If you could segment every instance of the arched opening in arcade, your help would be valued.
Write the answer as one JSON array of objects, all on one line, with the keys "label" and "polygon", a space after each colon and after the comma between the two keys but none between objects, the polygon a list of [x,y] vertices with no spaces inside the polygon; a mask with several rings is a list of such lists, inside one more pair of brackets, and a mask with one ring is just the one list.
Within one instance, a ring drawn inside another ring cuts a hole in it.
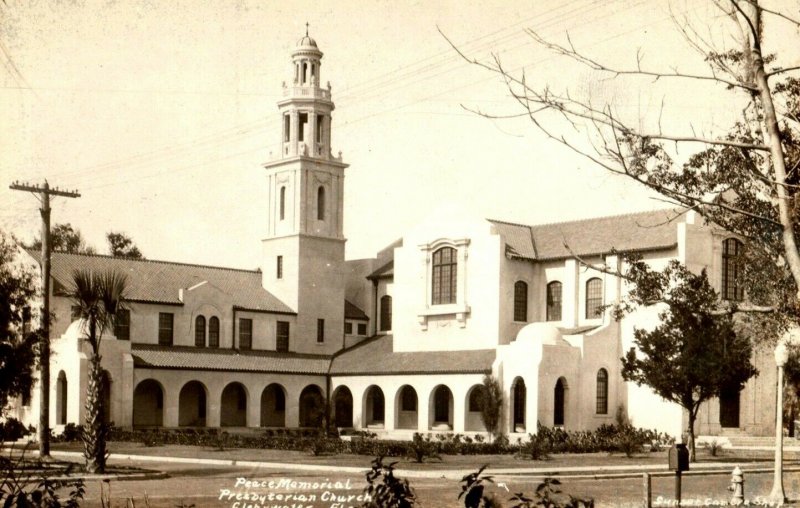
[{"label": "arched opening in arcade", "polygon": [[286,397],[286,393],[284,389],[280,384],[273,383],[265,387],[261,395],[261,405],[260,426],[265,427],[285,427]]},{"label": "arched opening in arcade", "polygon": [[183,386],[179,394],[179,426],[205,427],[207,419],[207,389],[200,381],[190,381]]},{"label": "arched opening in arcade", "polygon": [[446,385],[439,385],[433,390],[430,403],[431,407],[429,412],[430,426],[431,430],[453,430],[453,396],[451,391]]},{"label": "arched opening in arcade", "polygon": [[418,429],[419,425],[418,418],[418,398],[416,390],[411,385],[404,385],[398,391],[395,406],[397,408],[396,415],[397,420],[396,425],[396,429]]},{"label": "arched opening in arcade", "polygon": [[227,427],[243,427],[247,425],[247,392],[245,388],[241,383],[234,382],[227,385],[222,392],[220,404],[220,426]]},{"label": "arched opening in arcade", "polygon": [[164,392],[161,384],[153,379],[147,379],[140,382],[136,387],[134,391],[133,402],[133,427],[158,427],[163,426],[163,396]]},{"label": "arched opening in arcade", "polygon": [[367,390],[365,394],[364,412],[364,416],[363,420],[368,428],[383,428],[385,423],[385,400],[383,392],[378,386],[372,385]]},{"label": "arched opening in arcade", "polygon": [[338,428],[349,428],[353,427],[353,399],[352,394],[348,387],[344,386],[340,386],[335,390],[333,400],[334,418],[334,425]]},{"label": "arched opening in arcade", "polygon": [[299,400],[299,425],[302,427],[310,427],[317,428],[321,427],[325,411],[325,401],[320,388],[316,385],[308,385],[302,390]]}]

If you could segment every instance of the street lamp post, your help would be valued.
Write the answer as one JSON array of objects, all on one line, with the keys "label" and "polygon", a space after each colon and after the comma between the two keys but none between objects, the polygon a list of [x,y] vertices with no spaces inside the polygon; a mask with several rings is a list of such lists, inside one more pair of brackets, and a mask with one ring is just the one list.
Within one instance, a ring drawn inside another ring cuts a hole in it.
[{"label": "street lamp post", "polygon": [[786,498],[782,480],[783,442],[783,389],[784,367],[788,360],[788,349],[786,345],[787,340],[792,339],[788,336],[790,332],[779,340],[774,353],[777,370],[777,391],[776,414],[776,436],[773,489],[769,497],[770,501],[776,505],[780,506],[786,502]]}]

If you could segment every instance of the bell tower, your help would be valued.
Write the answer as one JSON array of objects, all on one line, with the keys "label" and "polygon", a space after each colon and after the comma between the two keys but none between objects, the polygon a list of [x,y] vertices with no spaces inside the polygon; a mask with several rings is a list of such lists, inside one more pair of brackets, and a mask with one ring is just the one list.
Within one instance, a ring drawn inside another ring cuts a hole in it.
[{"label": "bell tower", "polygon": [[283,98],[278,103],[280,118],[280,149],[265,165],[269,195],[267,215],[267,236],[263,241],[264,258],[262,284],[268,290],[298,312],[296,329],[290,331],[290,351],[309,353],[331,354],[341,348],[344,330],[344,262],[343,207],[344,169],[348,166],[331,153],[331,114],[334,109],[330,84],[321,88],[321,60],[323,55],[314,39],[305,33],[291,53],[292,67],[290,84],[283,83]]}]

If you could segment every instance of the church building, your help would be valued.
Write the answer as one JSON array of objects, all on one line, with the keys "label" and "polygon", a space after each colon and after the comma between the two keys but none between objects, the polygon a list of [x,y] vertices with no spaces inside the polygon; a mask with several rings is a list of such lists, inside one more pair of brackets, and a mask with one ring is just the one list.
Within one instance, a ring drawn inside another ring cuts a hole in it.
[{"label": "church building", "polygon": [[[331,150],[333,104],[330,85],[322,86],[322,52],[312,37],[304,36],[291,53],[291,76],[279,104],[281,148],[264,167],[268,196],[264,214],[267,228],[260,271],[57,252],[52,254],[51,426],[58,432],[65,424],[83,422],[90,350],[66,292],[75,269],[116,270],[127,275],[126,308],[113,330],[106,331],[101,347],[107,418],[118,427],[312,427],[318,425],[328,400],[333,424],[341,429],[368,429],[381,437],[410,438],[413,433],[485,433],[477,402],[484,375],[496,376],[504,395],[500,430],[513,439],[535,432],[538,424],[585,431],[614,422],[617,411],[623,411],[635,425],[679,435],[687,423],[682,408],[622,379],[620,358],[633,346],[633,328],[657,325],[657,309],[643,308],[616,322],[605,308],[628,291],[625,281],[591,266],[625,271],[624,262],[615,252],[637,252],[656,269],[677,258],[695,272],[705,268],[723,299],[742,299],[736,267],[742,241],[725,231],[705,223],[692,212],[658,211],[549,224],[527,225],[472,216],[469,211],[449,210],[423,221],[370,259],[346,260],[343,226],[345,162]],[[698,434],[770,434],[773,424],[775,369],[764,368],[741,392],[728,393],[704,406],[698,419]],[[38,387],[29,401],[16,409],[24,421],[37,425]]]}]

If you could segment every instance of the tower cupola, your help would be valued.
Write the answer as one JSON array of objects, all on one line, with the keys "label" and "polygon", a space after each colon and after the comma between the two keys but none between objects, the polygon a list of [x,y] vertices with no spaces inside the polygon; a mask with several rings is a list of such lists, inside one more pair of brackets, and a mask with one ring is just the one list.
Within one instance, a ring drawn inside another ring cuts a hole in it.
[{"label": "tower cupola", "polygon": [[334,107],[331,97],[331,88],[329,83],[324,89],[321,85],[321,61],[323,54],[316,42],[306,31],[306,35],[299,39],[291,54],[293,70],[290,82],[283,85],[283,98],[278,104],[282,117],[282,133],[280,158],[303,156],[329,160],[339,160],[331,155],[331,113]]}]

